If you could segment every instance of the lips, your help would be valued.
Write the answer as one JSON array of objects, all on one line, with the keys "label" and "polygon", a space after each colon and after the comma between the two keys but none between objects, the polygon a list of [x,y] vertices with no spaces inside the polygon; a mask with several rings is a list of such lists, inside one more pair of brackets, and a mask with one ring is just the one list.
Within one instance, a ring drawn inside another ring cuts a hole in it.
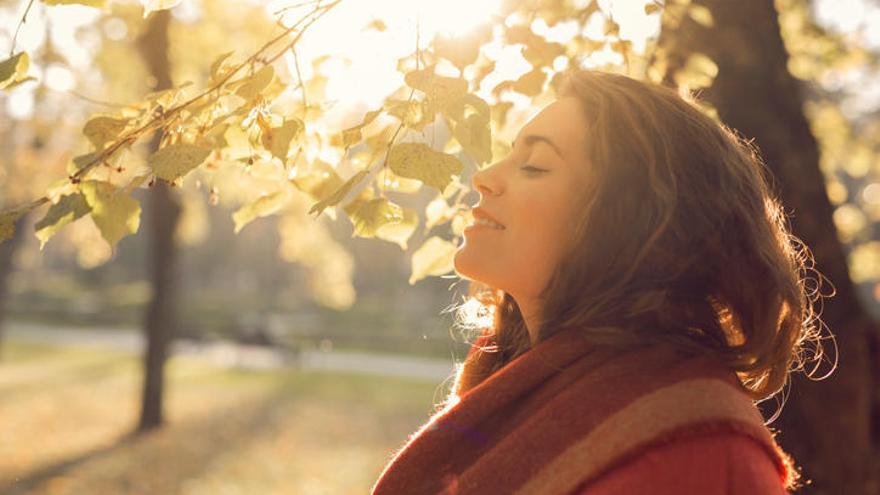
[{"label": "lips", "polygon": [[474,218],[480,219],[489,220],[498,224],[505,228],[503,223],[498,220],[481,207],[476,207],[471,210]]}]

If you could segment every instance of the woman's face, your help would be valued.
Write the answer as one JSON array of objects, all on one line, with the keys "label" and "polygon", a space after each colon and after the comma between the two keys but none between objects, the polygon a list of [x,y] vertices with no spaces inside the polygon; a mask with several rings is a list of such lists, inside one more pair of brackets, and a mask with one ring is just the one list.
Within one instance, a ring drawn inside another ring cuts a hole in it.
[{"label": "woman's face", "polygon": [[524,302],[536,299],[566,248],[573,239],[576,202],[585,193],[587,162],[584,140],[586,136],[586,121],[578,100],[573,97],[564,97],[545,107],[520,130],[508,157],[475,173],[471,182],[481,196],[475,214],[478,219],[482,209],[505,228],[497,229],[490,226],[473,225],[464,230],[464,242],[454,256],[455,272],[460,276],[479,281],[511,294],[525,313]]}]

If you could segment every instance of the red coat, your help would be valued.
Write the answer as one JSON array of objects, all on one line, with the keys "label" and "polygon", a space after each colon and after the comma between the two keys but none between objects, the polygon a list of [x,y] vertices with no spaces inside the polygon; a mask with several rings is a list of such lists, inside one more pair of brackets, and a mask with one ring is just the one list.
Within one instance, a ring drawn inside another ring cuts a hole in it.
[{"label": "red coat", "polygon": [[731,432],[702,434],[649,449],[635,458],[605,474],[571,495],[612,495],[649,493],[653,495],[680,495],[689,494],[712,495],[782,495],[788,493],[783,486],[773,460],[759,443],[747,436]]}]

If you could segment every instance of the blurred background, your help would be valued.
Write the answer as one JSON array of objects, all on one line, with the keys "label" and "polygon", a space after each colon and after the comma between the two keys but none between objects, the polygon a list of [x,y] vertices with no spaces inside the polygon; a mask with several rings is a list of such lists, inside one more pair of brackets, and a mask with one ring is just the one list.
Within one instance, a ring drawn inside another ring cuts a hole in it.
[{"label": "blurred background", "polygon": [[[189,177],[168,204],[147,188],[133,192],[143,206],[139,232],[110,247],[92,221],[73,222],[44,244],[32,233],[42,214],[25,216],[11,240],[0,244],[0,494],[109,494],[366,493],[394,452],[429,415],[448,389],[454,363],[462,361],[470,344],[447,308],[463,301],[468,282],[451,274],[448,254],[435,273],[414,275],[413,252],[433,235],[455,236],[454,213],[434,213],[433,224],[398,242],[355,237],[353,224],[341,216],[303,223],[304,214],[261,215],[238,232],[232,215],[263,192],[258,184],[207,176]],[[880,125],[880,77],[880,4],[872,0],[746,0],[741,8],[785,42],[784,71],[804,95],[796,107],[823,182],[798,204],[799,230],[820,259],[841,260],[842,272],[825,263],[843,306],[829,315],[859,315],[860,334],[847,345],[861,349],[859,379],[844,375],[838,394],[855,397],[835,411],[841,422],[859,425],[843,434],[830,425],[827,434],[845,444],[849,434],[862,439],[852,453],[866,459],[858,469],[833,459],[846,449],[830,440],[791,440],[813,477],[826,482],[814,493],[880,493],[877,483],[862,482],[858,491],[835,492],[835,479],[871,479],[877,463],[870,451],[879,441],[873,321],[880,315]],[[0,3],[0,48],[15,46],[30,53],[32,81],[0,93],[0,207],[19,205],[40,196],[66,177],[72,159],[89,151],[81,130],[89,116],[135,102],[159,86],[163,77],[149,57],[159,17],[169,51],[164,76],[178,86],[187,80],[203,86],[211,61],[232,49],[240,58],[258,49],[276,27],[273,14],[295,2],[182,0],[169,10],[144,15],[150,1],[21,2]],[[302,70],[312,99],[326,101],[319,124],[331,130],[353,126],[404,80],[395,64],[411,52],[416,25],[423,39],[464,36],[514,1],[400,2],[345,2],[317,24],[297,49],[277,62],[291,80]],[[636,56],[660,45],[675,52],[661,32],[690,29],[667,19],[662,2],[621,1],[549,2],[528,25],[534,33],[584,55],[577,62],[586,67],[621,66],[621,46]],[[532,70],[519,47],[496,43],[483,46],[483,56],[495,62],[477,92],[489,99],[497,87]],[[493,128],[499,137],[509,136],[545,96],[520,87],[492,105],[507,104],[513,111]],[[699,88],[701,78],[746,89],[749,83],[726,74],[721,59],[685,65],[673,82]],[[431,219],[431,204],[450,197],[398,178],[394,199]],[[688,23],[704,27],[728,25],[719,2],[705,2],[710,8],[691,8]],[[811,426],[822,423],[819,402],[804,400],[786,421]],[[784,192],[813,187],[806,172],[803,181],[782,179]],[[675,42],[710,53],[713,49],[682,35]],[[742,54],[749,60],[774,62],[762,50]],[[831,330],[849,336],[848,320],[836,319]],[[434,125],[431,138],[445,143],[447,130]],[[315,158],[336,164],[343,157],[326,151]],[[467,185],[476,165],[468,161],[460,182]],[[178,219],[164,235],[160,223],[169,214]],[[457,198],[470,206],[479,198],[472,191]],[[725,108],[706,90],[723,119]],[[169,298],[157,303],[156,286]],[[138,148],[128,158],[143,161]]]}]

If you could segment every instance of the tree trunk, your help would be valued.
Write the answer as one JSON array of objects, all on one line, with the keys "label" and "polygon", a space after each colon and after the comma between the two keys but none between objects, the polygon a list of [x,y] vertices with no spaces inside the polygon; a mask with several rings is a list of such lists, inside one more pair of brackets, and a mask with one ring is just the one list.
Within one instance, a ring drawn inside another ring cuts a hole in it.
[{"label": "tree trunk", "polygon": [[[174,334],[176,307],[177,251],[174,241],[174,234],[181,210],[179,199],[167,183],[157,180],[149,195],[150,246],[152,295],[145,317],[144,328],[147,346],[144,363],[144,375],[141,416],[137,432],[143,433],[158,427],[163,423],[164,366]],[[160,90],[172,87],[168,54],[168,27],[170,16],[168,9],[152,13],[147,30],[139,42],[139,46],[152,76],[156,79],[155,89]],[[162,135],[158,131],[150,143],[151,152],[158,149]]]},{"label": "tree trunk", "polygon": [[[773,187],[790,214],[792,231],[812,249],[818,270],[828,278],[836,289],[836,296],[825,300],[821,317],[836,337],[839,357],[838,367],[830,377],[820,381],[810,381],[800,373],[793,375],[790,393],[781,415],[770,427],[779,430],[778,440],[802,468],[803,481],[812,480],[800,493],[827,494],[879,494],[874,457],[877,432],[872,397],[875,361],[873,354],[875,325],[861,305],[848,273],[845,253],[837,237],[823,175],[819,167],[819,150],[802,110],[802,89],[787,69],[788,56],[781,37],[777,13],[772,0],[752,0],[741,2],[726,0],[702,0],[702,4],[711,9],[715,27],[707,28],[686,17],[679,29],[661,33],[661,45],[668,49],[670,62],[667,80],[694,50],[708,55],[718,65],[718,74],[712,86],[699,96],[715,106],[722,121],[748,138],[753,138],[773,176]],[[777,405],[772,400],[760,404],[765,413],[772,413]],[[825,348],[835,359],[833,342],[825,340]],[[831,366],[825,363],[817,376],[825,374]],[[822,292],[829,293],[827,282]]]},{"label": "tree trunk", "polygon": [[3,324],[6,318],[5,312],[9,297],[8,290],[8,286],[9,278],[14,268],[13,262],[16,251],[23,241],[25,233],[23,227],[26,222],[29,215],[25,215],[16,222],[15,231],[12,238],[0,244],[0,361],[2,361],[4,337],[3,332]]}]

